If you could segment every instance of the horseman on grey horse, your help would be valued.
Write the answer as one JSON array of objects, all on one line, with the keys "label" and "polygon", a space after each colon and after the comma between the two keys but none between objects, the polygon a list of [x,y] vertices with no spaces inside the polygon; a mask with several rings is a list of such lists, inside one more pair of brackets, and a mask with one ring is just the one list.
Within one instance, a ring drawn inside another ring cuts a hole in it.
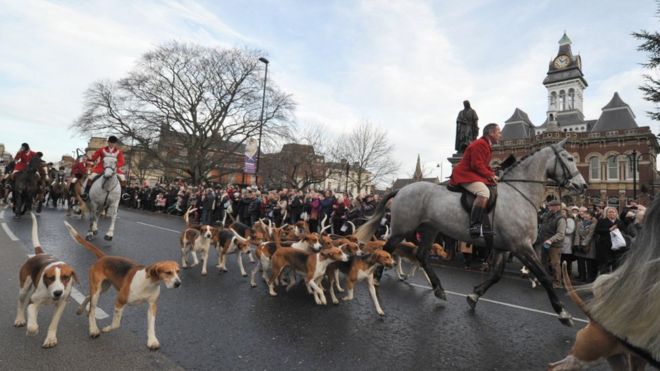
[{"label": "horseman on grey horse", "polygon": [[[445,292],[435,272],[428,264],[428,255],[432,244],[439,233],[457,240],[480,246],[491,244],[494,256],[491,277],[476,287],[467,297],[470,307],[474,310],[480,297],[502,276],[510,252],[532,271],[544,287],[554,310],[563,324],[572,325],[572,317],[564,308],[553,289],[552,284],[533,248],[537,235],[537,211],[543,199],[548,178],[561,187],[581,193],[586,192],[587,184],[578,170],[574,157],[563,148],[566,140],[543,147],[520,160],[506,169],[498,179],[489,167],[491,146],[500,139],[500,127],[495,124],[488,124],[483,131],[483,136],[469,146],[452,180],[458,187],[439,185],[427,182],[417,182],[386,194],[378,205],[374,214],[356,233],[359,241],[367,241],[372,237],[386,211],[386,206],[391,198],[391,232],[384,249],[390,252],[406,238],[413,240],[418,232],[421,237],[417,256],[423,269],[428,274],[436,297],[446,300]],[[488,202],[491,191],[488,186],[497,184],[497,202]]]},{"label": "horseman on grey horse", "polygon": [[98,149],[92,157],[92,161],[98,161],[92,172],[86,181],[85,196],[88,200],[88,207],[90,211],[90,226],[86,238],[91,241],[97,233],[97,224],[99,215],[104,209],[108,208],[108,215],[111,216],[111,224],[104,238],[107,240],[112,240],[114,233],[117,212],[121,194],[121,182],[125,182],[125,177],[121,171],[121,167],[124,163],[123,153],[117,146],[118,139],[114,136],[108,137],[108,146]]}]

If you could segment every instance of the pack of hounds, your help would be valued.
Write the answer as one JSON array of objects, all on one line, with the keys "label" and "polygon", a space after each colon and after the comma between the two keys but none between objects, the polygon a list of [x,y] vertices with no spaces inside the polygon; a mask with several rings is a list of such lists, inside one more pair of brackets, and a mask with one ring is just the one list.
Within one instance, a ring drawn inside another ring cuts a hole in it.
[{"label": "pack of hounds", "polygon": [[[253,264],[249,280],[250,287],[257,287],[257,274],[260,272],[271,296],[277,296],[276,286],[284,286],[288,292],[301,278],[317,305],[328,305],[327,292],[333,304],[340,304],[335,291],[346,292],[343,301],[353,300],[356,283],[365,279],[377,313],[381,316],[385,314],[378,300],[374,275],[377,267],[396,268],[398,279],[403,280],[414,275],[420,266],[417,253],[418,247],[410,242],[401,242],[392,254],[383,250],[384,239],[374,239],[364,242],[360,241],[353,235],[343,236],[324,233],[329,228],[324,226],[321,233],[311,233],[305,220],[293,225],[274,226],[270,221],[259,220],[252,227],[236,222],[225,228],[190,223],[188,216],[193,210],[188,210],[184,216],[186,226],[180,236],[181,265],[170,260],[143,265],[125,257],[107,255],[99,248],[81,236],[75,228],[65,221],[65,226],[73,239],[96,256],[96,260],[89,269],[89,292],[77,310],[77,314],[87,312],[90,338],[97,338],[103,332],[109,332],[119,328],[125,306],[147,302],[148,308],[147,347],[152,351],[160,348],[155,329],[157,306],[161,283],[168,288],[181,287],[180,267],[186,269],[201,265],[201,275],[207,275],[209,255],[213,246],[217,252],[217,270],[227,272],[227,255],[235,255],[240,273],[244,277],[249,276],[242,261],[245,254]],[[37,313],[41,306],[52,304],[56,307],[42,348],[51,348],[57,345],[57,328],[74,283],[79,283],[79,276],[70,265],[47,254],[40,245],[37,218],[32,213],[32,238],[35,255],[29,257],[20,270],[18,307],[14,327],[26,326],[25,315],[27,311],[27,335],[38,334]],[[117,291],[114,312],[111,324],[99,329],[96,320],[96,310],[100,295],[111,287]],[[431,253],[447,259],[447,254],[441,245],[434,244]],[[401,262],[404,258],[411,263],[412,271],[404,273]],[[343,276],[346,289],[341,286]]]}]

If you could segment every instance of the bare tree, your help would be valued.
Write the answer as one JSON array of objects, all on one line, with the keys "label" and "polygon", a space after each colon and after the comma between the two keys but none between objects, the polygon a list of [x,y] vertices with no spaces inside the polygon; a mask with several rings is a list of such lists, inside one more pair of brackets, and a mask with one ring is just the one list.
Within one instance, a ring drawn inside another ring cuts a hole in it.
[{"label": "bare tree", "polygon": [[[132,139],[139,148],[165,168],[189,175],[194,185],[204,180],[211,169],[220,169],[221,173],[240,170],[242,165],[240,152],[246,139],[258,135],[262,123],[260,119],[263,82],[263,65],[258,62],[258,51],[239,49],[219,49],[172,42],[144,54],[134,69],[124,78],[116,82],[95,82],[85,93],[84,111],[72,126],[84,134],[114,134],[124,139]],[[267,86],[263,125],[264,142],[288,133],[288,119],[295,105],[290,96],[278,90],[273,81],[268,81]]]},{"label": "bare tree", "polygon": [[333,148],[331,155],[335,160],[345,159],[350,165],[350,170],[348,178],[349,182],[355,185],[358,192],[364,189],[367,184],[379,183],[385,183],[389,177],[393,175],[397,172],[400,165],[392,158],[392,154],[394,146],[389,143],[386,132],[373,126],[370,122],[366,121],[355,128],[351,133],[340,136],[337,140]]}]

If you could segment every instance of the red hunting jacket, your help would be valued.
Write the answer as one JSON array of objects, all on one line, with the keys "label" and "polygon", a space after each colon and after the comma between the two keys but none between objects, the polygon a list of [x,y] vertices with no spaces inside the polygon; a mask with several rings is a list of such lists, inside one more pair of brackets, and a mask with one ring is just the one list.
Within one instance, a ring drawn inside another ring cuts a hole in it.
[{"label": "red hunting jacket", "polygon": [[461,160],[453,169],[452,174],[449,181],[451,185],[457,185],[475,182],[481,182],[487,185],[496,185],[490,180],[495,174],[489,165],[492,155],[492,148],[490,143],[484,136],[469,144],[465,151]]},{"label": "red hunting jacket", "polygon": [[113,157],[117,157],[116,170],[117,174],[123,174],[121,168],[124,164],[123,152],[116,147],[112,151],[107,145],[97,150],[92,156],[91,160],[95,162],[97,165],[93,168],[92,172],[99,174],[103,173],[103,158],[107,156]]},{"label": "red hunting jacket", "polygon": [[26,152],[21,150],[16,154],[15,159],[15,166],[14,170],[17,171],[25,171],[32,158],[36,156],[36,152],[34,152],[30,150]]}]

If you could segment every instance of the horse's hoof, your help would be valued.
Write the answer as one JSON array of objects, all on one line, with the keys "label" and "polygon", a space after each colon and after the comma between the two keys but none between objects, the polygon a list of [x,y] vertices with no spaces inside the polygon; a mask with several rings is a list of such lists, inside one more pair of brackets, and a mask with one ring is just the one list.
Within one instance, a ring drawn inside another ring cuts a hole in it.
[{"label": "horse's hoof", "polygon": [[439,288],[434,289],[434,294],[436,297],[445,301],[447,300],[445,291],[441,287],[437,287]]},{"label": "horse's hoof", "polygon": [[105,237],[104,235],[104,239],[107,241],[110,241],[114,238],[111,236],[106,235]]},{"label": "horse's hoof", "polygon": [[87,235],[85,239],[88,241],[92,241],[94,239],[93,235]]},{"label": "horse's hoof", "polygon": [[479,296],[473,293],[467,295],[466,299],[472,310],[475,310],[477,302],[478,302]]},{"label": "horse's hoof", "polygon": [[566,310],[562,310],[558,317],[560,322],[564,325],[568,327],[572,327],[574,326],[574,322],[572,317]]}]

